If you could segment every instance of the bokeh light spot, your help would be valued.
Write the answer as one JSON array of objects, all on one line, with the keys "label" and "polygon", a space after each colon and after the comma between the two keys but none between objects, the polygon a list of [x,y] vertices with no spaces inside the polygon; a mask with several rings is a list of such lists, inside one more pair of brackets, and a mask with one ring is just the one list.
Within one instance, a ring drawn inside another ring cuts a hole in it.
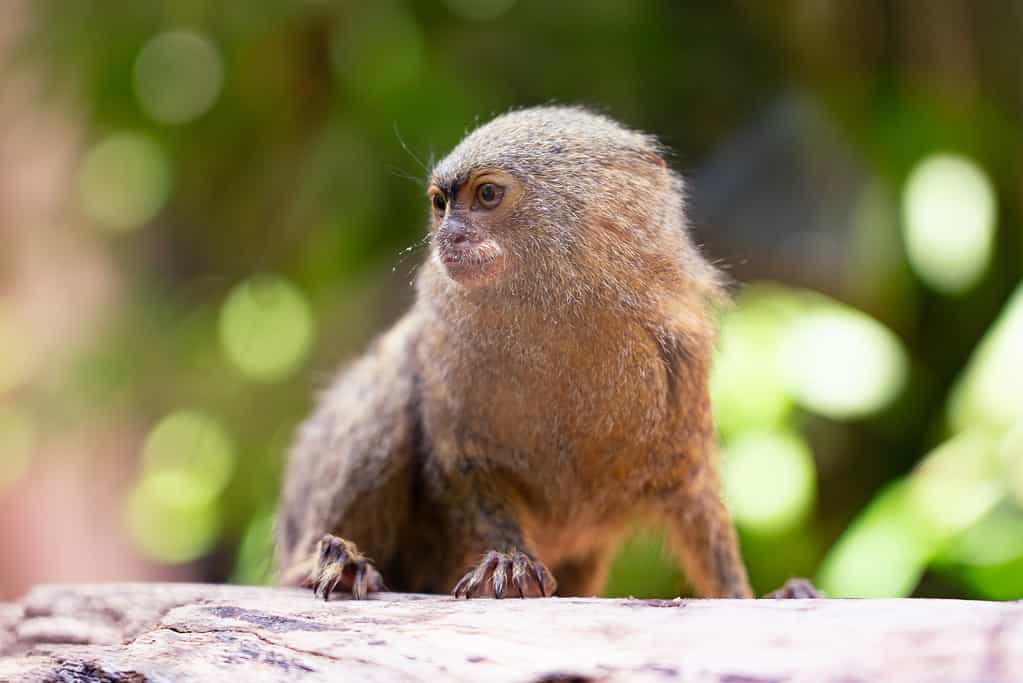
[{"label": "bokeh light spot", "polygon": [[222,89],[224,73],[220,52],[208,37],[189,31],[173,31],[160,34],[150,39],[138,54],[134,68],[134,86],[139,102],[147,114],[160,123],[175,124],[186,123],[202,115],[212,107]]},{"label": "bokeh light spot", "polygon": [[820,585],[829,596],[868,598],[905,597],[911,594],[928,560],[925,549],[912,534],[894,521],[890,524],[881,524],[863,529],[846,539],[841,550],[823,575]]},{"label": "bokeh light spot", "polygon": [[1023,594],[1023,556],[1019,556],[1014,559],[1004,563],[989,565],[968,564],[963,566],[960,574],[967,582],[978,597],[990,600],[1018,600]]},{"label": "bokeh light spot", "polygon": [[899,340],[886,328],[870,317],[855,310],[827,306],[806,312],[795,320],[780,348],[780,362],[796,398],[807,409],[835,419],[853,419],[875,413],[889,404],[903,388],[908,371],[908,358]]},{"label": "bokeh light spot", "polygon": [[988,268],[994,240],[996,217],[996,201],[992,183],[982,169],[969,159],[960,156],[942,154],[926,157],[913,169],[906,183],[903,200],[903,219],[905,243],[910,264],[921,279],[937,290],[947,293],[962,292],[976,283]]},{"label": "bokeh light spot", "polygon": [[927,527],[930,533],[939,538],[949,537],[970,527],[990,511],[1004,497],[1004,487],[999,480],[999,472],[991,440],[980,432],[965,432],[944,443],[929,454],[917,468],[910,479],[908,501],[912,507],[912,511]]},{"label": "bokeh light spot", "polygon": [[0,491],[14,484],[24,472],[30,463],[35,442],[35,431],[32,421],[28,415],[14,408],[8,408],[0,407]]},{"label": "bokeh light spot", "polygon": [[219,328],[222,346],[230,362],[248,377],[266,381],[281,379],[292,373],[307,357],[313,338],[313,315],[305,294],[289,281],[277,276],[263,275],[254,277],[237,285],[228,296],[221,311]]},{"label": "bokeh light spot", "polygon": [[868,508],[849,528],[830,551],[821,568],[817,583],[830,597],[904,597],[910,595],[936,549],[924,531],[915,527],[913,514],[907,509],[907,490],[904,481],[889,487],[875,498]]},{"label": "bokeh light spot", "polygon": [[1018,506],[1023,510],[1023,420],[1021,420],[1003,438],[999,447],[999,457],[1005,469],[1007,483],[1012,496]]},{"label": "bokeh light spot", "polygon": [[[198,501],[188,494],[188,478],[178,473],[155,473],[143,477],[129,496],[126,507],[126,520],[130,536],[138,548],[151,558],[162,563],[175,564],[189,562],[200,558],[212,549],[219,535],[219,511],[216,504]],[[185,488],[180,495],[167,495],[169,489],[184,484]]]},{"label": "bokeh light spot", "polygon": [[1000,565],[1023,557],[1023,511],[1007,506],[1002,506],[995,509],[981,520],[955,539],[942,559],[972,566],[983,566]]},{"label": "bokeh light spot", "polygon": [[165,492],[167,500],[181,496],[198,504],[207,504],[214,500],[226,486],[234,472],[236,456],[233,442],[222,426],[215,419],[196,412],[181,411],[169,415],[159,422],[148,435],[143,450],[144,477],[148,477],[148,493],[155,495]]},{"label": "bokeh light spot", "polygon": [[163,207],[170,196],[172,175],[170,163],[160,146],[147,137],[139,134],[121,133],[105,138],[92,147],[85,157],[79,171],[78,188],[80,205],[85,215],[103,228],[113,231],[127,231],[138,227],[154,218]]},{"label": "bokeh light spot", "polygon": [[275,517],[272,512],[262,512],[253,518],[244,534],[239,550],[235,568],[231,578],[232,583],[255,585],[267,585],[273,582],[273,566],[272,559],[274,543],[273,536]]},{"label": "bokeh light spot", "polygon": [[236,455],[233,442],[220,423],[213,418],[197,412],[181,411],[168,415],[151,430],[145,441],[142,457],[143,473],[126,503],[126,521],[131,538],[146,555],[160,562],[174,564],[192,561],[207,553],[215,544],[219,534],[219,495],[228,484],[234,471]]},{"label": "bokeh light spot", "polygon": [[727,447],[723,465],[724,490],[730,509],[739,525],[753,533],[776,534],[798,527],[809,516],[816,494],[816,473],[814,461],[808,445],[796,433],[778,432],[751,432],[740,437]]},{"label": "bokeh light spot", "polygon": [[1023,284],[1017,289],[1001,315],[983,339],[969,362],[963,378],[955,390],[949,404],[951,420],[957,431],[984,426],[996,431],[1007,430],[1023,417],[1023,331]]},{"label": "bokeh light spot", "polygon": [[443,0],[452,13],[463,19],[473,21],[486,21],[496,19],[510,10],[517,0]]},{"label": "bokeh light spot", "polygon": [[5,313],[0,307],[0,395],[5,392],[25,382],[33,372],[35,362],[28,340],[20,333],[12,320]]},{"label": "bokeh light spot", "polygon": [[769,302],[752,297],[743,297],[737,303],[736,308],[725,316],[721,328],[721,339],[712,370],[711,389],[718,430],[726,436],[753,428],[769,428],[781,423],[788,414],[793,403],[791,395],[775,361],[782,316]]}]

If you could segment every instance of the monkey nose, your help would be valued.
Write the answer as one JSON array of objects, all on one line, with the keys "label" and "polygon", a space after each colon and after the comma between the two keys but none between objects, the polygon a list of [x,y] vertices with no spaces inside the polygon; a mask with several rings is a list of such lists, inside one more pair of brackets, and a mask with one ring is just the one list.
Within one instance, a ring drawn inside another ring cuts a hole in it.
[{"label": "monkey nose", "polygon": [[477,233],[476,232],[464,230],[453,233],[451,236],[451,243],[458,246],[469,246],[477,244],[481,241]]},{"label": "monkey nose", "polygon": [[451,245],[464,248],[473,246],[482,242],[482,238],[476,230],[459,221],[449,220],[443,231],[447,240]]}]

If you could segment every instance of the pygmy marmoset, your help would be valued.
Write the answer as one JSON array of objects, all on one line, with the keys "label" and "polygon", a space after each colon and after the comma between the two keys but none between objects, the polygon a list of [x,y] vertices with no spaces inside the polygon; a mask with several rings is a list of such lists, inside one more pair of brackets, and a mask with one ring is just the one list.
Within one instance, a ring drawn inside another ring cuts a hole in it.
[{"label": "pygmy marmoset", "polygon": [[433,169],[430,181],[430,255],[417,274],[417,299],[410,311],[324,393],[315,414],[301,427],[287,471],[276,532],[282,582],[312,587],[324,599],[335,589],[360,597],[382,588],[473,597],[594,595],[603,588],[611,555],[634,520],[653,517],[667,521],[670,539],[696,592],[705,597],[750,597],[752,593],[720,489],[707,378],[715,336],[714,308],[725,297],[718,273],[701,255],[688,234],[681,177],[667,167],[662,147],[651,137],[628,129],[604,116],[576,108],[540,107],[507,113],[476,129]]}]

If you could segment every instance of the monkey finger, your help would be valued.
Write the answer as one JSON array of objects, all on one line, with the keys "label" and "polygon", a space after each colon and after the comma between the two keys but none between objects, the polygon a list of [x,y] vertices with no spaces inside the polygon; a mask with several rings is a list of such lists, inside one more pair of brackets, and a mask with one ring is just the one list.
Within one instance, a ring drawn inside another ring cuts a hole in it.
[{"label": "monkey finger", "polygon": [[530,563],[528,557],[520,552],[516,552],[512,559],[512,581],[518,590],[520,598],[524,598],[528,596],[530,589],[528,582]]},{"label": "monkey finger", "polygon": [[384,592],[389,590],[384,583],[381,575],[371,563],[367,567],[367,585],[372,592]]},{"label": "monkey finger", "polygon": [[474,596],[483,596],[487,590],[487,580],[492,574],[500,561],[501,555],[494,551],[489,551],[473,574],[467,587],[467,597]]},{"label": "monkey finger", "polygon": [[361,560],[355,564],[355,572],[351,591],[354,599],[366,599],[370,592],[379,592],[383,586],[381,575],[374,567],[369,560]]},{"label": "monkey finger", "polygon": [[321,566],[336,563],[342,565],[346,564],[351,558],[350,550],[355,550],[347,545],[343,540],[335,536],[328,534],[323,537],[319,542],[319,561]]},{"label": "monkey finger", "polygon": [[453,596],[457,598],[464,596],[468,598],[466,590],[471,574],[466,574],[456,584],[452,592]]},{"label": "monkey finger", "polygon": [[520,574],[513,574],[512,580],[518,592],[519,597],[523,599],[527,597],[527,593],[529,589],[527,576],[524,572]]},{"label": "monkey finger", "polygon": [[494,551],[489,551],[482,559],[475,569],[466,574],[457,584],[453,592],[456,597],[482,597],[491,592],[491,587],[488,582],[502,555]]},{"label": "monkey finger", "polygon": [[314,595],[321,598],[328,602],[330,593],[336,588],[342,577],[342,573],[339,567],[335,566],[331,566],[323,571],[315,585],[314,591]]},{"label": "monkey finger", "polygon": [[511,561],[507,556],[503,556],[497,562],[493,572],[492,583],[495,598],[500,599],[504,597],[504,593],[508,582],[509,572],[511,569]]},{"label": "monkey finger", "polygon": [[329,601],[331,593],[333,593],[336,588],[341,580],[341,576],[339,574],[338,576],[330,580],[330,582],[324,585],[323,594],[322,596],[324,601]]},{"label": "monkey finger", "polygon": [[535,562],[533,567],[534,571],[534,575],[540,590],[541,595],[544,597],[552,596],[556,590],[557,583],[553,576],[546,566],[539,562]]},{"label": "monkey finger", "polygon": [[365,599],[367,593],[366,562],[358,562],[356,565],[354,579],[352,583],[352,595],[354,599],[359,600]]}]

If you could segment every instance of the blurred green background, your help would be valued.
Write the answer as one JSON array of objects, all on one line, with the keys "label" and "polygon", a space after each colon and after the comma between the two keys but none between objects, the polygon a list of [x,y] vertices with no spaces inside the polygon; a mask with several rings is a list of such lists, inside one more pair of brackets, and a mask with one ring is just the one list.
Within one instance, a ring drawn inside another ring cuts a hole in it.
[{"label": "blurred green background", "polygon": [[[40,581],[148,578],[268,582],[271,529],[282,464],[292,432],[332,373],[405,309],[427,217],[425,170],[476,124],[510,108],[550,102],[585,104],[655,134],[677,152],[671,163],[690,179],[690,207],[696,238],[735,280],[736,306],[722,315],[722,338],[713,382],[726,488],[754,585],[763,592],[792,575],[811,575],[831,595],[1023,598],[1023,72],[1023,2],[804,1],[742,2],[471,0],[373,2],[150,0],[12,0],[0,10],[4,84],[0,99],[0,552],[0,598]],[[613,571],[608,595],[673,596],[686,589],[653,528],[629,541]]]}]

